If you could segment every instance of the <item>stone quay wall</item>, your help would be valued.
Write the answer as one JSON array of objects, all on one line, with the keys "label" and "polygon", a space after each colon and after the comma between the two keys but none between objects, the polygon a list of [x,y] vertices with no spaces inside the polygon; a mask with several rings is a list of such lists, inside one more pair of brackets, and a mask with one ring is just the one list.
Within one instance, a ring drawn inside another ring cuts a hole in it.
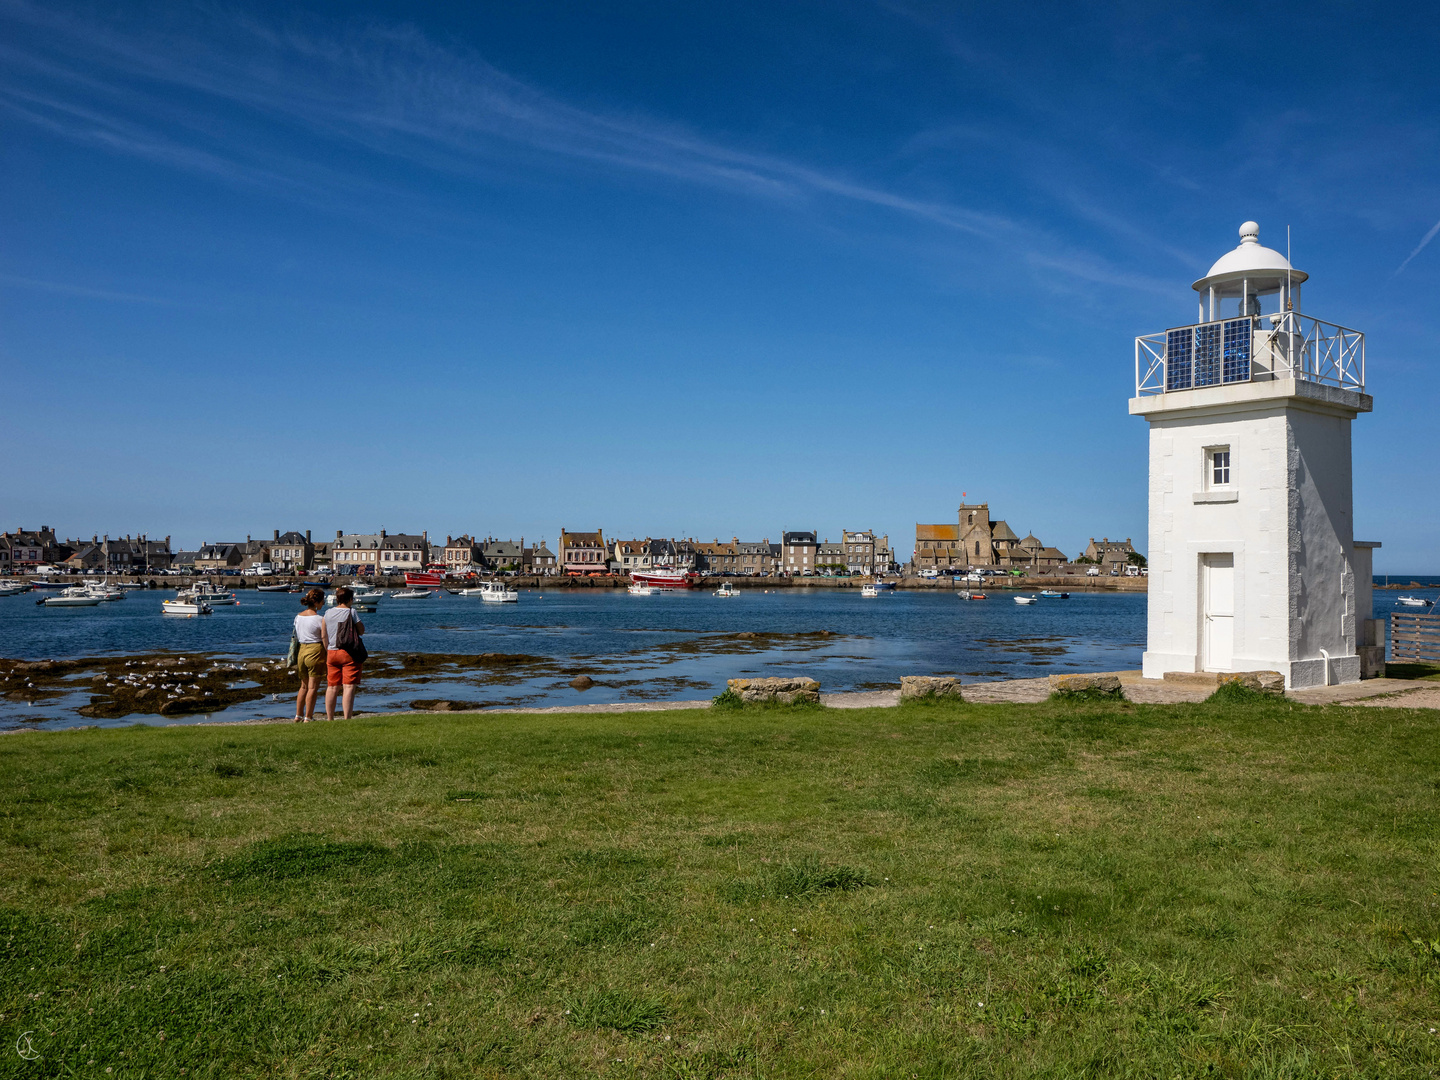
[{"label": "stone quay wall", "polygon": [[[946,592],[966,590],[1036,592],[1040,590],[1143,593],[1147,591],[1148,577],[1093,578],[1082,575],[1046,575],[1030,577],[990,577],[980,584],[955,581],[947,577],[934,580],[910,576],[891,578],[897,589]],[[769,577],[715,577],[703,579],[696,591],[718,588],[723,581],[738,589],[858,589],[875,581],[873,577],[859,576],[850,578],[810,577],[783,578]],[[295,581],[288,577],[220,577],[181,575],[110,575],[110,582],[138,582],[153,588],[167,589],[188,588],[198,580],[213,581],[230,590],[245,590]],[[503,579],[514,588],[551,590],[627,588],[631,581],[627,576],[569,577],[522,575]],[[331,577],[330,587],[362,580],[386,589],[404,588],[403,578],[339,577]],[[40,579],[81,584],[103,581],[102,576],[67,574]],[[446,583],[452,588],[462,587],[460,581]]]}]

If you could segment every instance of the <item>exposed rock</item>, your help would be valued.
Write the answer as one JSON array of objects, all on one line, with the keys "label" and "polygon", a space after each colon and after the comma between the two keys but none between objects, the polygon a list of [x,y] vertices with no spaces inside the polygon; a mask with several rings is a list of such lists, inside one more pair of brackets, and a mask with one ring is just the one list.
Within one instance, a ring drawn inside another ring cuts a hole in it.
[{"label": "exposed rock", "polygon": [[1284,695],[1284,679],[1281,673],[1271,670],[1260,670],[1247,672],[1219,673],[1217,677],[1217,685],[1224,685],[1228,683],[1238,683],[1254,691],[1280,696]]},{"label": "exposed rock", "polygon": [[901,701],[929,698],[944,698],[963,701],[962,689],[960,679],[953,677],[915,676],[902,676],[900,695]]},{"label": "exposed rock", "polygon": [[748,679],[744,678],[727,680],[727,688],[738,695],[745,704],[772,703],[792,704],[799,703],[815,703],[819,701],[820,682],[808,677],[788,678],[768,678]]},{"label": "exposed rock", "polygon": [[215,698],[208,695],[194,694],[177,697],[164,703],[158,710],[160,715],[168,716],[186,713],[215,711],[222,707],[221,703]]},{"label": "exposed rock", "polygon": [[569,685],[578,690],[584,690],[588,689],[594,685],[594,680],[588,676],[582,674],[576,676],[570,680]]},{"label": "exposed rock", "polygon": [[1112,674],[1063,674],[1048,676],[1052,694],[1062,696],[1089,696],[1121,698],[1123,694],[1119,677]]},{"label": "exposed rock", "polygon": [[411,708],[420,711],[449,712],[459,712],[474,711],[481,707],[482,703],[473,701],[462,701],[438,699],[421,699],[410,702]]}]

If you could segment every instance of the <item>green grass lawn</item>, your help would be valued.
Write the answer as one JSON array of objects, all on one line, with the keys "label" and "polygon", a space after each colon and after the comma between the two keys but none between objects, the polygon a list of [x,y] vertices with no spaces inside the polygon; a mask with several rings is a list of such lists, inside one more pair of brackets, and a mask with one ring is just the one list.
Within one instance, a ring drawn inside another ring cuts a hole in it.
[{"label": "green grass lawn", "polygon": [[1104,702],[830,711],[814,708],[570,716],[424,716],[296,726],[96,730],[0,738],[0,1077],[463,1077],[1432,1076],[1440,1072],[1439,716],[1433,711],[1240,703],[1150,707]]}]

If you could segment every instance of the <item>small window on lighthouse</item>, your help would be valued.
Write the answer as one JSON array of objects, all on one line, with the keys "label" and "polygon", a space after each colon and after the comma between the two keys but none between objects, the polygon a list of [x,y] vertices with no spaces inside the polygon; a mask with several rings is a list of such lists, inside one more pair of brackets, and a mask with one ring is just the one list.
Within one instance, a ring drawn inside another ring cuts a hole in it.
[{"label": "small window on lighthouse", "polygon": [[1228,447],[1211,448],[1207,453],[1207,474],[1208,486],[1212,488],[1226,487],[1230,486],[1230,451]]}]

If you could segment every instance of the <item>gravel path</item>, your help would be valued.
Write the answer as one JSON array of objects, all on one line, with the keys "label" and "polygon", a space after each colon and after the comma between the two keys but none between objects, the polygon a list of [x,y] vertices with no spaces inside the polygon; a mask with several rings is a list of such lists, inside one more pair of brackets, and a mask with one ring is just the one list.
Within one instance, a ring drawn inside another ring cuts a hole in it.
[{"label": "gravel path", "polygon": [[[1348,704],[1379,707],[1440,708],[1440,683],[1421,683],[1392,679],[1376,679],[1359,683],[1289,692],[1286,696],[1309,705]],[[1215,688],[1203,683],[1183,683],[1144,679],[1137,670],[1110,673],[1119,676],[1125,697],[1132,702],[1150,704],[1190,703],[1204,701]],[[1048,677],[965,684],[964,700],[976,703],[1037,703],[1048,699],[1050,692]],[[485,710],[489,713],[530,714],[565,713],[590,713],[605,714],[703,709],[709,706],[708,699],[664,702],[634,702]],[[899,690],[821,693],[821,703],[833,709],[848,709],[898,706]],[[250,724],[287,723],[290,717],[258,718],[230,723]],[[442,715],[435,713],[414,713],[409,715]]]}]

